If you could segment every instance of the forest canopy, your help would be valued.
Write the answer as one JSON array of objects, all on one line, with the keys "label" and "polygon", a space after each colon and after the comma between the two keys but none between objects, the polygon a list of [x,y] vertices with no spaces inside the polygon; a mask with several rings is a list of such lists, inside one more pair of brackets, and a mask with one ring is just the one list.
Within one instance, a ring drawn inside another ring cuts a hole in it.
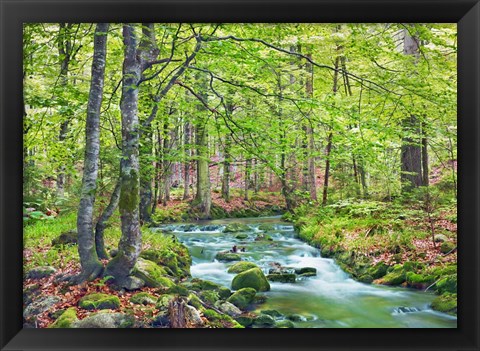
[{"label": "forest canopy", "polygon": [[[61,213],[75,213],[80,270],[70,279],[74,284],[110,276],[118,287],[127,289],[139,281],[132,275],[142,251],[142,230],[166,222],[230,217],[234,211],[243,211],[240,216],[287,213],[286,219],[299,220],[298,228],[314,228],[313,240],[320,230],[318,226],[330,210],[343,211],[345,204],[361,207],[344,211],[350,221],[356,211],[370,214],[398,200],[404,208],[416,207],[422,214],[423,229],[436,251],[436,221],[444,218],[446,205],[451,216],[457,202],[457,24],[372,23],[334,24],[284,23],[279,24],[99,23],[27,23],[23,32],[23,151],[24,225],[54,218]],[[114,256],[108,254],[104,233],[113,221],[121,234]],[[340,242],[344,228],[335,230],[334,246]],[[365,240],[377,229],[377,223],[366,228]],[[394,243],[387,259],[399,252]]]}]

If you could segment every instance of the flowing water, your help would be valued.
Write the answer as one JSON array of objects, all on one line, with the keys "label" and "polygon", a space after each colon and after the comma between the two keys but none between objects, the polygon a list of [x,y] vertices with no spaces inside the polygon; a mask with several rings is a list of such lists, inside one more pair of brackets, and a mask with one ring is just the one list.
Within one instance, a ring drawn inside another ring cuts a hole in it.
[{"label": "flowing water", "polygon": [[[295,283],[270,283],[272,289],[264,294],[268,297],[266,303],[251,307],[255,310],[274,309],[285,315],[298,314],[302,316],[301,321],[295,322],[295,328],[454,328],[458,325],[456,317],[434,311],[429,306],[435,295],[416,290],[359,283],[350,278],[332,259],[322,257],[319,250],[297,239],[292,225],[281,221],[280,217],[264,217],[241,219],[206,221],[198,222],[193,225],[184,224],[164,225],[161,229],[175,232],[175,236],[189,248],[193,262],[191,269],[192,276],[208,280],[230,287],[234,274],[227,273],[228,267],[236,262],[219,262],[214,259],[217,252],[231,249],[235,245],[246,250],[242,254],[242,260],[254,262],[267,274],[273,262],[293,268],[312,267],[317,268],[317,276],[297,279]],[[247,239],[236,239],[237,233],[222,233],[225,225],[233,222],[247,224],[250,228]],[[254,240],[260,232],[258,226],[263,223],[275,225],[275,230],[267,233],[274,239],[270,242]]]}]

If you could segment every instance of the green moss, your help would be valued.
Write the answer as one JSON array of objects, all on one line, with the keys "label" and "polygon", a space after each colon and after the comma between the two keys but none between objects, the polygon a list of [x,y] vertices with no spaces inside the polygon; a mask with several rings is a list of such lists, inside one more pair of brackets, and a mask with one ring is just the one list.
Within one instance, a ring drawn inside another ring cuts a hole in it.
[{"label": "green moss", "polygon": [[445,254],[453,250],[456,246],[455,244],[449,241],[446,241],[442,243],[440,247],[440,251]]},{"label": "green moss", "polygon": [[239,316],[234,319],[238,322],[238,323],[245,327],[251,326],[252,325],[254,320],[252,317],[248,316]]},{"label": "green moss", "polygon": [[258,267],[255,263],[244,261],[240,262],[238,262],[229,267],[228,271],[226,272],[231,273],[240,273],[249,269],[254,268],[258,268]]},{"label": "green moss", "polygon": [[406,274],[402,266],[400,265],[395,265],[384,277],[379,280],[379,283],[386,285],[399,285],[405,282],[406,280]]},{"label": "green moss", "polygon": [[161,309],[159,310],[164,310],[168,308],[170,301],[172,301],[175,297],[174,295],[170,294],[164,294],[159,297],[156,304],[156,308]]},{"label": "green moss", "polygon": [[452,274],[445,277],[440,280],[436,283],[436,290],[441,294],[448,292],[449,293],[456,293],[457,291],[457,276],[456,274]]},{"label": "green moss", "polygon": [[386,274],[389,267],[385,262],[381,261],[380,261],[372,267],[367,270],[368,274],[374,279],[378,279],[382,277]]},{"label": "green moss", "polygon": [[296,279],[296,275],[295,274],[285,273],[281,273],[279,274],[269,274],[265,277],[270,281],[274,282],[289,283],[295,283]]},{"label": "green moss", "polygon": [[190,293],[190,291],[185,287],[181,285],[176,285],[169,288],[168,288],[166,292],[169,294],[176,294],[182,296],[188,296]]},{"label": "green moss", "polygon": [[241,260],[241,256],[239,254],[226,251],[227,252],[218,252],[215,257],[218,261],[223,261],[227,262],[232,261],[239,261]]},{"label": "green moss", "polygon": [[254,324],[255,326],[266,327],[272,327],[276,325],[274,318],[268,315],[262,314],[261,314],[254,320]]},{"label": "green moss", "polygon": [[158,287],[169,288],[175,285],[169,278],[165,277],[166,273],[165,269],[164,269],[151,261],[140,258],[137,262],[131,274],[145,281],[146,286],[151,287]]},{"label": "green moss", "polygon": [[139,201],[139,177],[138,173],[135,169],[131,168],[129,173],[123,173],[121,181],[121,190],[119,202],[119,207],[120,211],[132,212],[138,207]]},{"label": "green moss", "polygon": [[200,299],[195,295],[191,293],[191,294],[188,295],[188,304],[196,308],[197,310],[202,311],[204,309]]},{"label": "green moss", "polygon": [[51,324],[48,328],[70,328],[74,322],[78,320],[75,308],[71,307],[72,308],[69,308],[59,317],[58,318],[55,322]]},{"label": "green moss", "polygon": [[206,290],[199,293],[201,299],[211,305],[213,305],[220,299],[219,295],[216,291],[210,290]]},{"label": "green moss", "polygon": [[242,288],[237,291],[228,298],[227,301],[233,304],[238,307],[238,308],[243,309],[247,308],[248,306],[253,300],[256,294],[256,290],[252,288]]},{"label": "green moss", "polygon": [[432,309],[442,312],[448,313],[451,314],[457,314],[457,294],[451,294],[447,293],[440,296],[439,296],[433,300],[431,305]]},{"label": "green moss", "polygon": [[217,291],[221,299],[226,299],[232,294],[230,289],[229,289],[226,287],[220,286]]},{"label": "green moss", "polygon": [[268,310],[261,310],[260,313],[263,314],[269,315],[275,318],[276,317],[282,317],[282,314],[276,310],[270,309]]},{"label": "green moss", "polygon": [[148,293],[144,292],[140,292],[140,293],[135,294],[130,298],[130,302],[134,304],[146,305],[149,304],[155,304],[157,300],[158,299],[154,296]]},{"label": "green moss", "polygon": [[270,285],[268,281],[262,271],[258,268],[253,268],[238,274],[232,281],[232,289],[237,290],[248,287],[252,288],[259,292],[262,291],[270,291]]},{"label": "green moss", "polygon": [[96,293],[92,294],[86,295],[79,300],[79,307],[85,309],[89,310],[98,309],[116,309],[120,307],[120,301],[117,296],[100,293]]},{"label": "green moss", "polygon": [[425,289],[435,281],[434,277],[430,275],[420,274],[419,274],[412,272],[407,272],[406,275],[406,281],[408,286],[414,288],[421,289]]},{"label": "green moss", "polygon": [[226,225],[226,226],[223,232],[226,233],[232,233],[241,232],[250,231],[250,227],[248,225],[240,223],[233,223]]}]

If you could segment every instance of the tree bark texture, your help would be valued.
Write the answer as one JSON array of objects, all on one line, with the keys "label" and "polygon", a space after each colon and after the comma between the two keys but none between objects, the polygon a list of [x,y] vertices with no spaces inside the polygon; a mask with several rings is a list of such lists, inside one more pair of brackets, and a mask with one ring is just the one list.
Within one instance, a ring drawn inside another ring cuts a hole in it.
[{"label": "tree bark texture", "polygon": [[95,241],[93,229],[93,213],[95,198],[100,146],[100,112],[103,95],[104,77],[106,61],[107,33],[109,24],[105,23],[100,23],[96,26],[94,42],[94,54],[92,64],[92,75],[87,109],[86,128],[86,139],[81,197],[77,217],[78,249],[82,271],[80,276],[80,280],[92,280],[99,276],[103,270],[103,266],[98,258],[95,246]]},{"label": "tree bark texture", "polygon": [[124,53],[122,87],[122,92],[120,104],[122,123],[122,146],[121,175],[121,191],[119,203],[119,209],[121,217],[121,227],[122,233],[118,248],[118,254],[108,263],[106,274],[114,277],[116,283],[120,287],[128,282],[130,273],[134,266],[140,253],[142,244],[142,236],[140,228],[139,207],[140,198],[139,149],[138,92],[138,86],[147,61],[155,58],[158,54],[155,44],[153,24],[142,24],[142,39],[137,49],[137,39],[134,26],[126,23],[123,27]]},{"label": "tree bark texture", "polygon": [[120,180],[118,180],[112,193],[110,199],[109,203],[105,209],[97,222],[95,229],[95,245],[97,254],[100,259],[105,259],[109,258],[107,253],[105,249],[104,238],[104,231],[106,227],[106,223],[110,218],[113,214],[118,205],[120,194],[121,185]]}]

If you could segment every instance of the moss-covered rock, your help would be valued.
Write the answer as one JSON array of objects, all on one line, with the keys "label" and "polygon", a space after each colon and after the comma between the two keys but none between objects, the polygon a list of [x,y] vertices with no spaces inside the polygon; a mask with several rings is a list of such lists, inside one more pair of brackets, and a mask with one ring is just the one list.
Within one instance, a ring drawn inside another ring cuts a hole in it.
[{"label": "moss-covered rock", "polygon": [[217,291],[213,290],[204,290],[206,291],[201,291],[199,294],[200,299],[207,303],[211,305],[214,305],[220,298],[220,297]]},{"label": "moss-covered rock", "polygon": [[235,237],[236,239],[243,240],[248,238],[248,234],[244,233],[239,233],[241,234],[237,234]]},{"label": "moss-covered rock", "polygon": [[156,297],[146,292],[142,292],[135,294],[130,298],[130,302],[134,304],[147,305],[156,303],[157,299]]},{"label": "moss-covered rock", "polygon": [[229,316],[225,314],[221,314],[211,309],[207,309],[203,311],[203,315],[210,321],[209,325],[214,328],[226,328],[224,327],[233,328],[243,328],[243,326]]},{"label": "moss-covered rock", "polygon": [[238,308],[243,309],[247,308],[248,306],[253,300],[256,294],[256,290],[252,288],[242,288],[237,291],[228,298],[227,301],[233,304],[238,307]]},{"label": "moss-covered rock", "polygon": [[457,291],[457,276],[456,274],[452,274],[443,278],[436,283],[436,291],[441,294],[446,293],[456,293]]},{"label": "moss-covered rock", "polygon": [[299,314],[290,314],[286,316],[287,320],[294,321],[292,322],[297,322],[306,320],[306,318]]},{"label": "moss-covered rock", "polygon": [[121,313],[100,312],[92,314],[81,320],[74,322],[72,325],[73,328],[131,328],[135,325],[135,320],[134,316]]},{"label": "moss-covered rock", "polygon": [[372,283],[374,279],[373,278],[371,275],[367,274],[362,274],[364,275],[359,276],[357,280],[360,282],[368,284]]},{"label": "moss-covered rock", "polygon": [[453,242],[449,241],[446,241],[442,243],[440,247],[440,251],[445,254],[448,253],[453,250],[456,246]]},{"label": "moss-covered rock", "polygon": [[262,294],[256,294],[253,301],[254,304],[262,304],[266,302],[268,298],[266,295]]},{"label": "moss-covered rock", "polygon": [[113,295],[106,294],[100,293],[94,293],[86,295],[79,300],[78,305],[80,308],[88,310],[101,309],[116,309],[120,307],[120,301],[118,297]]},{"label": "moss-covered rock", "polygon": [[374,266],[369,268],[367,272],[373,279],[378,279],[386,275],[389,267],[385,262],[381,261],[377,263]]},{"label": "moss-covered rock", "polygon": [[429,286],[435,281],[434,277],[430,275],[411,272],[407,272],[406,274],[406,278],[407,286],[418,289],[425,289]]},{"label": "moss-covered rock", "polygon": [[254,321],[254,319],[252,316],[246,315],[242,315],[235,318],[235,320],[240,324],[245,327],[248,327],[252,325]]},{"label": "moss-covered rock", "polygon": [[59,316],[55,322],[48,326],[48,328],[71,328],[73,323],[77,322],[78,321],[77,314],[75,308],[71,307],[66,310]]},{"label": "moss-covered rock", "polygon": [[27,273],[26,277],[30,279],[41,279],[50,276],[56,272],[56,268],[49,266],[41,266],[33,268]]},{"label": "moss-covered rock", "polygon": [[71,244],[69,245],[76,244],[77,244],[78,240],[78,236],[76,230],[72,230],[62,233],[57,237],[52,240],[52,246],[57,246]]},{"label": "moss-covered rock", "polygon": [[231,223],[227,225],[226,224],[224,231],[222,232],[227,233],[233,233],[250,231],[250,227],[248,225],[240,223]]},{"label": "moss-covered rock", "polygon": [[226,271],[229,273],[240,273],[249,269],[255,268],[259,268],[258,267],[255,263],[244,261],[240,262],[238,262],[229,267],[230,268]]},{"label": "moss-covered rock", "polygon": [[232,282],[232,289],[237,290],[248,287],[254,289],[258,292],[263,291],[270,291],[270,285],[268,281],[262,271],[258,268],[253,268],[242,272],[235,276]]},{"label": "moss-covered rock", "polygon": [[294,274],[285,273],[281,273],[279,274],[269,274],[265,277],[270,281],[274,282],[289,283],[295,283],[296,279],[296,275]]},{"label": "moss-covered rock", "polygon": [[61,301],[59,297],[51,295],[46,295],[48,296],[43,296],[35,300],[26,306],[23,312],[23,316],[26,321],[30,321],[35,320],[38,315],[44,312],[51,310],[57,303]]},{"label": "moss-covered rock", "polygon": [[241,256],[239,254],[230,252],[228,251],[221,251],[223,252],[218,252],[215,257],[218,261],[230,262],[231,261],[239,261],[241,260]]},{"label": "moss-covered rock", "polygon": [[284,316],[281,313],[276,310],[272,309],[267,309],[269,310],[261,310],[260,313],[263,314],[269,315],[275,318],[278,318]]},{"label": "moss-covered rock", "polygon": [[168,248],[157,250],[149,249],[141,252],[140,257],[153,262],[162,267],[172,275],[182,278],[190,276],[191,257],[186,247],[179,243],[177,243],[173,246]]},{"label": "moss-covered rock", "polygon": [[392,270],[383,277],[375,281],[375,282],[386,285],[399,285],[405,282],[406,280],[406,274],[402,266],[400,265],[396,265]]},{"label": "moss-covered rock", "polygon": [[216,305],[220,311],[230,316],[231,317],[236,317],[242,314],[241,310],[238,307],[231,303],[227,301],[224,302],[220,303],[216,304]]},{"label": "moss-covered rock", "polygon": [[208,290],[218,290],[221,286],[221,285],[210,281],[198,278],[194,278],[189,282],[183,284],[186,286],[190,289],[195,291]]},{"label": "moss-covered rock", "polygon": [[442,312],[448,313],[451,314],[457,314],[457,294],[451,294],[447,293],[437,297],[433,300],[431,305],[432,309]]},{"label": "moss-covered rock", "polygon": [[313,267],[304,267],[300,268],[296,268],[295,270],[295,274],[302,275],[300,274],[312,273],[314,275],[318,274],[317,273],[317,269]]},{"label": "moss-covered rock", "polygon": [[203,308],[202,302],[198,296],[192,293],[188,295],[187,299],[187,303],[192,306],[198,309],[198,310],[202,310]]},{"label": "moss-covered rock", "polygon": [[156,287],[169,288],[175,285],[173,281],[166,277],[167,274],[165,270],[154,262],[141,258],[139,258],[131,274],[143,280],[148,287]]},{"label": "moss-covered rock", "polygon": [[152,319],[150,323],[152,327],[156,327],[165,328],[170,326],[170,321],[168,311],[167,311],[163,310],[165,311],[161,311],[155,315]]},{"label": "moss-covered rock", "polygon": [[256,326],[261,327],[274,327],[276,323],[274,319],[274,318],[269,315],[263,314],[261,314],[255,319],[253,324]]},{"label": "moss-covered rock", "polygon": [[226,287],[221,286],[215,291],[217,291],[221,299],[226,299],[230,296],[232,295],[231,290]]},{"label": "moss-covered rock", "polygon": [[169,294],[164,294],[159,297],[156,304],[156,308],[160,310],[167,310],[170,303],[175,297],[175,295]]},{"label": "moss-covered rock", "polygon": [[174,294],[182,296],[187,296],[191,293],[190,292],[187,287],[180,285],[174,285],[166,290],[166,293],[170,294]]},{"label": "moss-covered rock", "polygon": [[289,320],[283,320],[276,323],[276,328],[295,328],[295,326],[293,322]]}]

